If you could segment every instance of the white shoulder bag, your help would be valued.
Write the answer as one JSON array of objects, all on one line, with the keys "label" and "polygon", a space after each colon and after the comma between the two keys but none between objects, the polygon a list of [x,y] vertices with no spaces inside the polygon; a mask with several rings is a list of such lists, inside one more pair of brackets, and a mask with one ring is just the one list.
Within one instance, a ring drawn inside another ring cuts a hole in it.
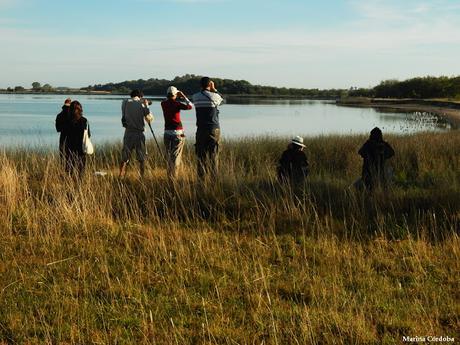
[{"label": "white shoulder bag", "polygon": [[87,126],[84,131],[83,138],[83,144],[82,142],[83,148],[83,152],[88,155],[90,155],[94,154],[94,147],[92,143],[88,134],[89,124],[87,124]]}]

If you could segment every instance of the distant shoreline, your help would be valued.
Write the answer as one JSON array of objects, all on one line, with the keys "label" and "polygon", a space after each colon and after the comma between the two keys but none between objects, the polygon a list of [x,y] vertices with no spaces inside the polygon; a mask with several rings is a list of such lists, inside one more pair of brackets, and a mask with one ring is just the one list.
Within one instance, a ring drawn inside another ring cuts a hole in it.
[{"label": "distant shoreline", "polygon": [[[1,90],[0,94],[24,95],[105,95],[124,96],[128,96],[128,94],[122,93],[117,93],[106,91],[84,91],[80,90],[58,91],[46,92],[24,91],[11,92],[9,91]],[[241,98],[248,99],[252,98],[263,99],[284,99],[315,100],[336,101],[335,97],[328,98],[322,97],[313,97],[293,95],[274,95],[252,94],[222,94],[226,98]],[[164,95],[146,95],[153,97],[161,97]]]},{"label": "distant shoreline", "polygon": [[374,108],[379,110],[383,110],[399,112],[425,112],[434,114],[449,122],[454,129],[460,129],[460,102],[442,100],[396,99],[373,99],[371,98],[357,97],[355,98],[346,98],[341,100],[337,100],[336,103],[339,106],[355,107],[370,108]]},{"label": "distant shoreline", "polygon": [[31,95],[29,94],[36,95],[72,95],[76,94],[87,95],[125,95],[123,94],[118,94],[110,92],[104,91],[83,91],[79,90],[59,91],[46,92],[24,91],[19,91],[13,92],[2,90],[1,89],[0,94],[23,95],[21,94],[27,95]]}]

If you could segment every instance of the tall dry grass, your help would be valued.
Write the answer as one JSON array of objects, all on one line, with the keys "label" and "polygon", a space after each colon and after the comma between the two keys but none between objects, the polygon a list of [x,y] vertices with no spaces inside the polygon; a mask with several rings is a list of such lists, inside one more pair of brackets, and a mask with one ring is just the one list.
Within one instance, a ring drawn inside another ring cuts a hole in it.
[{"label": "tall dry grass", "polygon": [[[460,132],[387,137],[398,153],[391,162],[394,172],[394,183],[387,193],[380,192],[370,195],[352,190],[348,186],[359,176],[361,161],[356,152],[366,137],[332,136],[307,139],[306,145],[312,172],[304,192],[293,191],[277,183],[275,173],[276,162],[287,141],[270,137],[224,142],[221,157],[221,179],[202,184],[195,180],[193,147],[186,146],[183,172],[175,184],[167,180],[162,160],[151,146],[150,168],[145,179],[140,179],[134,164],[125,180],[117,177],[119,145],[100,146],[83,179],[66,176],[56,153],[9,149],[0,155],[0,232],[0,343],[65,344],[337,344],[400,343],[404,335],[458,335],[460,311],[458,289],[459,268]],[[93,176],[95,169],[110,172],[106,177]]]}]

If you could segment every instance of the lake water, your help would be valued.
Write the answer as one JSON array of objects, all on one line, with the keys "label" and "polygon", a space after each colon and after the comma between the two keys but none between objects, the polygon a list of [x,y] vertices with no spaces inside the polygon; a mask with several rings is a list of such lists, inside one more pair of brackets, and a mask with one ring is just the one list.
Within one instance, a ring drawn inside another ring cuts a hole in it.
[{"label": "lake water", "polygon": [[[339,107],[326,101],[258,99],[231,99],[220,107],[220,117],[223,137],[229,138],[264,135],[272,135],[289,137],[294,135],[311,136],[333,134],[347,134],[368,133],[373,127],[378,126],[386,133],[411,133],[419,131],[432,131],[449,130],[449,125],[439,121],[433,116],[426,114],[379,112],[369,108]],[[22,95],[0,94],[0,146],[22,146],[57,145],[58,137],[54,125],[56,115],[60,110],[66,95]],[[82,103],[85,117],[90,121],[92,140],[95,144],[121,140],[124,130],[121,125],[121,100],[126,97],[109,95],[78,95],[69,97]],[[161,135],[164,123],[160,105],[161,97],[150,97],[153,101],[151,109],[155,116],[153,128],[157,136]],[[195,111],[182,111],[182,118],[186,133],[192,141],[195,130]]]}]

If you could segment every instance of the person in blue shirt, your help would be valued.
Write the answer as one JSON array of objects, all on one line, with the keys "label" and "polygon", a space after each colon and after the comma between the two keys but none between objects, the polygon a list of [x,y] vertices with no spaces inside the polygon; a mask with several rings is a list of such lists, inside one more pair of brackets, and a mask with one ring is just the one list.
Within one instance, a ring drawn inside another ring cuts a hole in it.
[{"label": "person in blue shirt", "polygon": [[207,175],[217,178],[218,168],[218,159],[220,136],[221,136],[219,118],[219,111],[218,107],[223,101],[222,96],[218,93],[213,81],[208,77],[203,77],[200,82],[201,86],[201,91],[193,95],[193,103],[196,109],[197,127],[195,148],[197,157],[197,169],[198,177],[202,179]]}]

